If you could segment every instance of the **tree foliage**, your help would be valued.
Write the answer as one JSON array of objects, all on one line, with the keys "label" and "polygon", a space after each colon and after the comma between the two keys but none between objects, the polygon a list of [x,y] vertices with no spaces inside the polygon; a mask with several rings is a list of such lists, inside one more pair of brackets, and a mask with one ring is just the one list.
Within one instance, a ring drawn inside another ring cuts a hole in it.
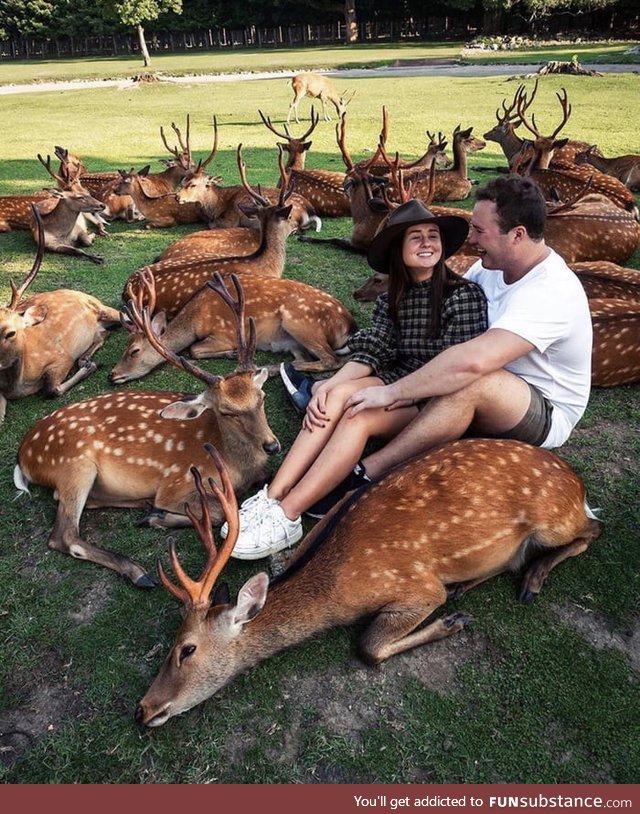
[{"label": "tree foliage", "polygon": [[117,20],[126,26],[137,26],[147,22],[157,20],[160,15],[169,12],[182,13],[182,0],[98,0],[98,4],[104,11],[106,16]]}]

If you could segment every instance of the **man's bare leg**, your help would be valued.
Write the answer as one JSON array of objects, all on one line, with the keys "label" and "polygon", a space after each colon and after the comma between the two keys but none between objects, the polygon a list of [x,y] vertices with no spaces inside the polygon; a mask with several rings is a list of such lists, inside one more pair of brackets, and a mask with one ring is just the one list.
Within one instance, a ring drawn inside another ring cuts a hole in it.
[{"label": "man's bare leg", "polygon": [[453,394],[432,398],[413,421],[384,447],[363,460],[367,474],[371,478],[378,478],[390,469],[416,455],[443,443],[460,438],[472,426],[476,432],[497,435],[513,428],[520,422],[529,407],[531,396],[529,385],[522,379],[504,370],[500,370],[480,378],[471,385]]}]

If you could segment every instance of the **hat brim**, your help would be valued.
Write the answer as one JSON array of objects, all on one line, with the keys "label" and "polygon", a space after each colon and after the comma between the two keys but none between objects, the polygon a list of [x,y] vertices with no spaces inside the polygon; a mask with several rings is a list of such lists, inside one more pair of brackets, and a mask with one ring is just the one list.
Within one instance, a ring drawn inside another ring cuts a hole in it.
[{"label": "hat brim", "polygon": [[384,227],[380,231],[372,240],[368,250],[367,257],[368,264],[376,271],[385,274],[389,274],[389,251],[392,243],[397,236],[405,232],[407,228],[418,224],[433,223],[439,227],[444,249],[444,260],[459,250],[467,238],[469,230],[469,224],[464,218],[453,215],[443,215],[430,218],[423,217]]}]

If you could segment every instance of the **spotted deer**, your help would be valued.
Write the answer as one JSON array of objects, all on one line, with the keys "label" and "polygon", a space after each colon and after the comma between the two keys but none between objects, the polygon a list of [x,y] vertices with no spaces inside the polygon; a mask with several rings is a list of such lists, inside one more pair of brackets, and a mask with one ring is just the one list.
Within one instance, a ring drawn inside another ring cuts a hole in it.
[{"label": "spotted deer", "polygon": [[318,117],[312,107],[311,118],[311,125],[303,135],[297,138],[290,135],[287,125],[284,126],[284,132],[277,130],[269,117],[258,111],[264,125],[281,140],[277,145],[288,154],[286,170],[297,192],[310,202],[319,217],[346,217],[350,215],[350,205],[344,190],[345,173],[321,169],[305,169],[305,155],[313,142],[307,140],[318,123]]},{"label": "spotted deer", "polygon": [[589,145],[575,156],[576,165],[589,165],[606,174],[615,177],[629,189],[634,192],[640,192],[640,155],[631,154],[610,158],[606,158],[599,154],[595,145]]},{"label": "spotted deer", "polygon": [[535,137],[533,144],[514,163],[512,170],[517,173],[530,176],[541,188],[547,199],[551,199],[554,194],[558,194],[562,197],[571,197],[578,192],[589,182],[591,193],[605,195],[618,207],[631,213],[638,219],[638,209],[632,192],[618,179],[600,172],[595,167],[564,163],[551,166],[551,161],[557,149],[565,145],[568,140],[556,138],[569,120],[571,109],[565,88],[556,94],[562,108],[562,121],[549,136],[543,136],[537,128],[534,115],[528,122],[522,97],[518,100],[519,110],[523,124]]},{"label": "spotted deer", "polygon": [[[220,468],[219,484],[192,472],[202,507],[194,524],[207,560],[198,580],[189,577],[182,566],[173,542],[169,549],[174,582],[160,566],[160,579],[169,592],[184,606],[183,621],[163,665],[134,712],[137,722],[153,728],[209,699],[241,673],[277,653],[329,629],[366,620],[358,644],[362,659],[376,665],[395,655],[458,633],[474,620],[466,613],[455,609],[435,619],[432,615],[448,601],[502,572],[525,568],[518,599],[525,604],[535,601],[552,569],[565,560],[582,554],[601,535],[602,526],[586,503],[584,483],[568,464],[549,451],[513,440],[467,439],[450,443],[415,458],[346,498],[308,534],[282,574],[270,582],[264,571],[251,576],[240,588],[234,601],[226,584],[218,582],[239,534],[239,516],[233,488],[214,449],[208,446],[208,453]],[[224,508],[230,527],[226,538],[217,548],[207,512],[213,493]]]},{"label": "spotted deer", "polygon": [[[347,353],[347,341],[356,328],[353,317],[343,304],[327,293],[294,280],[245,275],[241,276],[244,306],[248,317],[256,323],[256,349],[274,352],[291,352],[294,356],[296,369],[312,372],[323,372],[340,367],[340,352]],[[213,276],[215,286],[210,282],[194,295],[168,324],[165,312],[157,309],[153,275],[147,272],[143,277],[137,295],[146,299],[152,317],[151,328],[160,339],[164,348],[176,354],[187,348],[194,359],[236,356],[236,339],[232,321],[229,317],[229,299],[221,293],[224,289],[221,276],[216,272]],[[144,376],[165,360],[140,327],[125,320],[125,326],[131,333],[123,355],[111,372],[110,381],[119,384]],[[239,276],[232,274],[231,279],[237,289],[241,290]],[[276,373],[280,365],[268,369],[270,374]]]},{"label": "spotted deer", "polygon": [[640,301],[621,299],[596,299],[589,300],[594,333],[594,346],[592,360],[592,382],[594,386],[609,387],[640,382]]},{"label": "spotted deer", "polygon": [[[33,213],[39,229],[38,250],[32,267],[19,287],[11,281],[11,299],[7,306],[0,308],[0,423],[5,419],[7,400],[15,400],[40,392],[53,396],[62,395],[97,369],[91,357],[104,343],[111,329],[119,326],[119,313],[92,296],[79,291],[63,289],[36,294],[24,300],[24,294],[35,278],[41,266],[45,248],[44,228],[37,208]],[[71,370],[77,362],[78,370],[69,377]]]},{"label": "spotted deer", "polygon": [[[483,138],[498,143],[501,147],[507,159],[510,170],[517,166],[524,170],[524,153],[529,156],[528,161],[532,156],[530,150],[532,142],[521,138],[514,132],[522,123],[522,115],[531,105],[537,92],[538,80],[536,80],[532,93],[527,95],[524,83],[518,86],[511,104],[507,107],[505,99],[502,103],[502,111],[496,110],[497,124],[484,134]],[[577,154],[588,146],[587,142],[568,139],[565,145],[555,147],[550,163],[570,163],[574,161]],[[599,153],[598,147],[593,148]]]},{"label": "spotted deer", "polygon": [[289,125],[292,111],[295,115],[295,120],[299,125],[298,108],[301,100],[306,96],[320,99],[322,106],[324,121],[331,121],[327,108],[327,102],[331,103],[335,108],[338,118],[344,114],[347,106],[355,94],[355,90],[350,94],[339,94],[335,88],[331,79],[322,75],[311,73],[302,73],[294,76],[288,80],[287,84],[291,86],[294,96],[290,104],[287,117],[287,123]]},{"label": "spotted deer", "polygon": [[[255,333],[252,325],[247,336],[241,295],[233,304],[237,333],[238,365],[234,373],[224,376],[213,375],[164,348],[152,329],[148,311],[139,311],[134,301],[129,304],[130,318],[144,329],[155,348],[177,367],[204,383],[207,389],[196,395],[158,391],[122,391],[108,393],[64,407],[38,421],[21,441],[14,478],[17,488],[27,492],[29,483],[36,483],[55,490],[59,505],[49,544],[52,549],[114,569],[139,587],[150,587],[154,584],[146,569],[122,554],[111,552],[85,540],[80,536],[79,521],[84,508],[153,506],[143,522],[153,527],[178,527],[190,524],[189,508],[198,506],[198,497],[188,470],[197,465],[207,477],[217,474],[202,446],[206,442],[214,442],[226,462],[232,487],[241,493],[265,480],[268,457],[280,451],[280,444],[267,423],[262,388],[268,373],[254,367]],[[221,523],[224,517],[218,503],[211,506],[212,522]]]},{"label": "spotted deer", "polygon": [[290,187],[280,188],[278,202],[273,204],[250,187],[246,178],[246,169],[239,144],[237,156],[241,179],[253,201],[253,205],[243,207],[247,214],[258,218],[261,225],[260,242],[256,250],[246,255],[219,257],[206,257],[196,260],[184,262],[175,257],[152,264],[134,273],[127,282],[123,296],[126,300],[126,292],[130,285],[133,293],[137,293],[141,278],[139,272],[147,270],[153,272],[157,295],[157,308],[166,311],[168,319],[172,319],[190,298],[207,283],[216,270],[225,275],[232,273],[247,273],[271,277],[282,277],[286,255],[286,239],[296,227],[291,220],[291,207],[288,202],[291,191]]}]

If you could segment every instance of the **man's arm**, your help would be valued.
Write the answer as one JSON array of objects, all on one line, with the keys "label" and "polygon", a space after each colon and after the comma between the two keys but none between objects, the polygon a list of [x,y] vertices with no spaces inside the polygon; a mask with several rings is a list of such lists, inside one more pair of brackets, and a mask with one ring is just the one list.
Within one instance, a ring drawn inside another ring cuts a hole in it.
[{"label": "man's arm", "polygon": [[387,386],[365,388],[353,394],[347,402],[348,413],[351,417],[364,409],[380,407],[391,409],[417,400],[454,393],[468,386],[481,377],[502,368],[510,362],[530,352],[534,347],[530,342],[509,331],[495,328],[469,341],[447,348],[418,370]]}]

